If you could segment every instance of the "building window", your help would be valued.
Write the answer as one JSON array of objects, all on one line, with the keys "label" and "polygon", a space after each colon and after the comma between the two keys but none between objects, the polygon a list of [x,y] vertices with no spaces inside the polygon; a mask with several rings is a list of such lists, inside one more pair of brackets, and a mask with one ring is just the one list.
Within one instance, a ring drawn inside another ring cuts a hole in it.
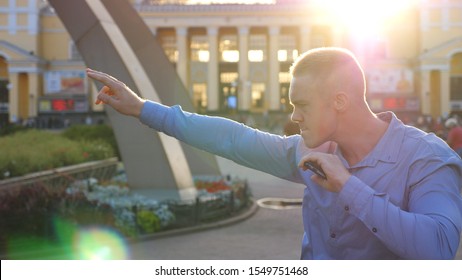
[{"label": "building window", "polygon": [[223,83],[233,83],[237,81],[238,79],[238,73],[234,72],[224,72],[220,74],[220,82]]},{"label": "building window", "polygon": [[442,16],[441,9],[433,8],[429,10],[429,22],[432,24],[440,24],[442,20]]},{"label": "building window", "polygon": [[220,99],[220,105],[221,103],[220,109],[225,112],[231,113],[237,111],[238,98],[237,94],[238,88],[238,82],[237,84],[238,76],[238,72],[222,72],[220,75],[220,90],[221,94]]},{"label": "building window", "polygon": [[456,26],[456,25],[460,25],[462,22],[462,16],[461,18],[462,12],[462,6],[460,6],[461,4],[459,3],[459,7],[458,9],[456,8],[450,10],[448,15],[450,24]]},{"label": "building window", "polygon": [[190,50],[191,48],[191,59],[192,61],[203,62],[208,62],[210,57],[209,50],[209,45],[208,41],[207,36],[192,36]]},{"label": "building window", "polygon": [[290,104],[289,94],[289,90],[290,86],[288,83],[283,83],[285,84],[280,84],[280,110],[284,112],[291,112],[292,108]]},{"label": "building window", "polygon": [[263,109],[264,107],[265,86],[265,84],[263,83],[253,83],[251,89],[251,104],[253,109]]},{"label": "building window", "polygon": [[254,35],[250,35],[249,46],[248,56],[248,60],[251,62],[261,62],[266,60],[266,58],[267,36],[263,34],[252,34]]},{"label": "building window", "polygon": [[279,75],[279,82],[280,84],[285,83],[290,83],[291,81],[292,76],[291,75],[289,72],[280,72]]},{"label": "building window", "polygon": [[284,35],[280,35],[279,40],[278,61],[283,62],[293,62],[298,56],[298,51],[296,48],[296,40],[295,36],[291,35],[287,35],[283,34]]},{"label": "building window", "polygon": [[207,106],[207,87],[206,83],[196,83],[194,84],[193,85],[193,99],[194,105],[197,111],[199,112],[203,112],[206,110]]},{"label": "building window", "polygon": [[224,62],[235,62],[239,61],[239,53],[237,43],[237,36],[235,35],[223,35],[220,39],[219,45],[219,49],[221,56],[221,61]]},{"label": "building window", "polygon": [[450,90],[450,99],[453,100],[462,100],[462,53],[456,53],[451,59],[451,69]]},{"label": "building window", "polygon": [[164,51],[170,62],[175,63],[178,61],[178,51],[176,45],[176,40],[175,36],[171,35],[161,36],[161,44],[164,50]]},{"label": "building window", "polygon": [[450,99],[453,101],[458,100],[458,101],[462,100],[462,75],[460,76],[452,76],[450,80]]},{"label": "building window", "polygon": [[290,105],[289,96],[289,91],[291,79],[292,77],[289,72],[280,72],[279,74],[280,94],[280,110],[285,112],[289,112],[293,109]]}]

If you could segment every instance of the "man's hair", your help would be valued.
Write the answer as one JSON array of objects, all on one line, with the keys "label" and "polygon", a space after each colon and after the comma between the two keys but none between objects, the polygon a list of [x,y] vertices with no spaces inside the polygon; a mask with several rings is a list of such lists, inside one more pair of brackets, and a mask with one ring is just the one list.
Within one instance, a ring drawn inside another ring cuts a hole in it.
[{"label": "man's hair", "polygon": [[335,90],[340,90],[354,93],[358,92],[364,95],[366,87],[365,82],[365,78],[363,70],[353,53],[346,49],[334,47],[327,47],[311,49],[299,56],[294,62],[290,69],[290,74],[294,77],[299,77],[309,75],[316,80],[318,86]]}]

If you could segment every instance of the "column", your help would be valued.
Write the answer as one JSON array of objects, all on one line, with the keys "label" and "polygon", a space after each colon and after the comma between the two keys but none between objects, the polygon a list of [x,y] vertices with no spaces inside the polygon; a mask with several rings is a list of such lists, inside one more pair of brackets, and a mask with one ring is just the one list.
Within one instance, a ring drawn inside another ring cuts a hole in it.
[{"label": "column", "polygon": [[278,111],[280,108],[280,90],[279,77],[280,67],[278,58],[279,42],[279,34],[280,28],[275,26],[269,28],[269,56],[268,54],[269,62],[269,108],[270,111]]},{"label": "column", "polygon": [[19,96],[18,89],[18,73],[11,73],[10,71],[9,76],[9,85],[10,83],[9,90],[9,121],[13,123],[17,121],[18,121],[19,115],[19,111],[18,104],[19,106],[18,94]]},{"label": "column", "polygon": [[310,48],[310,40],[311,32],[310,27],[306,26],[302,26],[301,28],[300,26],[300,53],[302,53],[308,51]]},{"label": "column", "polygon": [[186,88],[188,88],[188,70],[187,72],[188,66],[188,54],[187,37],[187,33],[188,31],[186,27],[177,27],[176,30],[176,42],[178,53],[178,58],[176,70],[181,80]]},{"label": "column", "polygon": [[421,102],[421,113],[424,114],[429,114],[431,113],[430,106],[430,80],[431,82],[430,75],[430,71],[428,70],[422,70],[420,74],[421,86],[420,98]]},{"label": "column", "polygon": [[219,63],[218,54],[218,27],[208,27],[207,31],[209,46],[209,60],[208,64],[207,85],[207,111],[217,111],[219,107],[218,84],[219,79],[218,68],[218,61]]},{"label": "column", "polygon": [[441,85],[440,83],[441,89],[441,114],[443,115],[447,115],[451,112],[450,103],[450,70],[448,69],[443,69],[440,71],[441,75]]},{"label": "column", "polygon": [[29,87],[28,91],[29,95],[29,111],[28,113],[29,117],[36,117],[37,115],[38,94],[39,90],[39,80],[38,73],[36,72],[34,73],[28,73],[29,83]]},{"label": "column", "polygon": [[248,43],[249,27],[239,27],[238,31],[239,33],[239,40],[238,38],[239,46],[239,51],[238,74],[239,78],[238,93],[238,111],[249,111],[251,102],[250,93],[250,88],[251,87],[247,86],[249,82],[249,72],[248,49]]}]

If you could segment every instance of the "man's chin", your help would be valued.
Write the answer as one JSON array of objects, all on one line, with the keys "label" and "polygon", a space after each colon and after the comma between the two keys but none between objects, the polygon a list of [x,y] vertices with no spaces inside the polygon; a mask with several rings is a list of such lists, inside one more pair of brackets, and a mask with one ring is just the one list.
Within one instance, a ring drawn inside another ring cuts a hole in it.
[{"label": "man's chin", "polygon": [[305,146],[308,148],[312,149],[318,146],[319,145],[315,145],[318,144],[314,142],[312,138],[309,138],[303,135],[302,136],[302,137],[304,141]]},{"label": "man's chin", "polygon": [[326,141],[320,142],[322,141],[316,140],[312,137],[309,137],[302,135],[303,141],[304,139],[304,144],[307,148],[312,149],[313,149],[317,148],[326,143]]}]

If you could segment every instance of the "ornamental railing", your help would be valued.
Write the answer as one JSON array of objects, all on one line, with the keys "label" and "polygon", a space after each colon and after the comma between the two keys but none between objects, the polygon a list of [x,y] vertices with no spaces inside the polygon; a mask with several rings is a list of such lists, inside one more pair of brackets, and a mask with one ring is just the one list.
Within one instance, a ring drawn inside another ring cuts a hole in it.
[{"label": "ornamental railing", "polygon": [[71,183],[77,180],[83,180],[89,178],[93,178],[104,181],[110,179],[116,174],[118,162],[118,158],[113,158],[90,162],[64,167],[33,173],[23,176],[6,179],[0,181],[0,192],[14,188],[41,186],[45,185],[51,187],[66,187]]}]

